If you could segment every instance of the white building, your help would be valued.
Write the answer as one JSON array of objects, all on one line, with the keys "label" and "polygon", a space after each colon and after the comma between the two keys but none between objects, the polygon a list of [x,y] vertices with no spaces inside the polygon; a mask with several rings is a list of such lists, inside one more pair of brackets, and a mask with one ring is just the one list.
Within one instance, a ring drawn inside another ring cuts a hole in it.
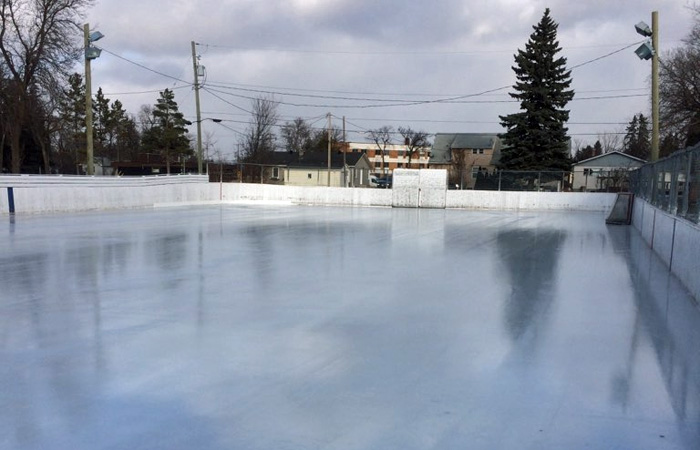
[{"label": "white building", "polygon": [[644,160],[619,152],[615,151],[593,157],[582,161],[573,165],[572,169],[573,173],[573,182],[572,186],[573,190],[588,191],[618,191],[628,189],[628,172],[638,168],[645,164]]}]

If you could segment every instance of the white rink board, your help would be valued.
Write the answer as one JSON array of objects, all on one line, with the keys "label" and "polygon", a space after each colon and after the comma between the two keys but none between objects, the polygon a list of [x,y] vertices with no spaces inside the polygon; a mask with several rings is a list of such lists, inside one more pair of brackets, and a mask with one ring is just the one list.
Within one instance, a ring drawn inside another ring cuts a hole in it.
[{"label": "white rink board", "polygon": [[442,169],[438,170],[395,169],[393,174],[392,199],[392,207],[419,208],[445,208],[446,202],[447,180],[447,171]]}]

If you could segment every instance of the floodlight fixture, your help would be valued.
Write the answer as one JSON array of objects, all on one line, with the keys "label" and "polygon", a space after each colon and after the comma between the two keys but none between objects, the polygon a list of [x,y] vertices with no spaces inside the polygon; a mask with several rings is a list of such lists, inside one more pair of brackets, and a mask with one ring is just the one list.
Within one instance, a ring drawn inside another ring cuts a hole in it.
[{"label": "floodlight fixture", "polygon": [[642,21],[635,25],[635,29],[637,33],[643,36],[647,37],[651,37],[653,34],[652,29],[644,22]]},{"label": "floodlight fixture", "polygon": [[651,59],[654,55],[654,51],[653,47],[650,42],[645,42],[639,47],[635,50],[636,55],[642,60],[647,60]]},{"label": "floodlight fixture", "polygon": [[89,38],[90,42],[95,42],[103,38],[105,36],[99,31],[95,31],[89,35]]},{"label": "floodlight fixture", "polygon": [[88,60],[92,60],[98,58],[101,54],[101,49],[96,47],[90,46],[85,49],[85,58]]}]

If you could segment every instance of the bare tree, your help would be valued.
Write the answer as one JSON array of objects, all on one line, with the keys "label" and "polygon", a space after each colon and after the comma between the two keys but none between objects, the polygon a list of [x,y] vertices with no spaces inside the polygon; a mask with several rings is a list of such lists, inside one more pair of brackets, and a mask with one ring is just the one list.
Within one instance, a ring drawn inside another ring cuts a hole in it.
[{"label": "bare tree", "polygon": [[660,60],[660,118],[664,139],[675,139],[680,135],[688,147],[700,142],[700,5],[696,4],[691,8],[695,14],[695,22],[689,34],[684,40],[684,45],[669,52]]},{"label": "bare tree", "polygon": [[[312,136],[309,151],[327,153],[329,136],[328,129],[316,129]],[[342,150],[342,130],[332,126],[330,136],[331,144],[331,148],[334,153]]]},{"label": "bare tree", "polygon": [[385,156],[387,147],[391,142],[392,127],[387,126],[382,127],[368,131],[368,139],[373,142],[374,142],[381,155],[381,170],[382,176],[386,176],[385,167]]},{"label": "bare tree", "polygon": [[615,151],[621,151],[622,147],[622,137],[624,133],[615,131],[610,133],[602,133],[598,135],[598,140],[601,145],[603,153],[609,153]]},{"label": "bare tree", "polygon": [[4,96],[4,130],[10,142],[10,170],[15,173],[20,172],[26,140],[25,130],[31,130],[31,97],[37,93],[55,92],[80,54],[81,44],[77,30],[81,30],[80,21],[86,8],[93,4],[93,0],[3,0],[0,4],[0,52],[3,64],[4,88],[2,92]]},{"label": "bare tree", "polygon": [[277,104],[273,98],[260,97],[253,100],[252,105],[252,114],[251,121],[242,142],[242,148],[245,162],[256,163],[265,163],[269,161],[270,154],[275,150],[276,135],[274,129],[278,121]]},{"label": "bare tree", "polygon": [[428,136],[429,136],[427,132],[414,130],[410,127],[399,127],[399,132],[403,138],[406,147],[408,159],[408,168],[411,168],[411,164],[413,156],[416,152],[419,160],[419,169],[420,167],[420,158],[421,158],[423,149],[429,146]]},{"label": "bare tree", "polygon": [[661,119],[665,131],[678,132],[686,137],[688,146],[697,143],[698,138],[690,139],[700,124],[700,70],[700,48],[690,45],[673,50],[662,60],[660,66],[660,107]]},{"label": "bare tree", "polygon": [[292,153],[297,153],[301,157],[307,151],[309,151],[312,145],[312,139],[313,135],[311,127],[303,118],[299,117],[285,124],[282,128],[282,137],[285,142],[286,150]]},{"label": "bare tree", "polygon": [[209,131],[205,131],[202,143],[205,157],[205,160],[208,160],[212,157],[210,156],[215,154],[220,153],[216,148],[218,142],[215,138],[214,132]]},{"label": "bare tree", "polygon": [[153,128],[156,124],[156,120],[153,114],[154,109],[152,105],[143,104],[140,108],[139,112],[137,116],[137,120],[139,125],[139,131],[142,133]]}]

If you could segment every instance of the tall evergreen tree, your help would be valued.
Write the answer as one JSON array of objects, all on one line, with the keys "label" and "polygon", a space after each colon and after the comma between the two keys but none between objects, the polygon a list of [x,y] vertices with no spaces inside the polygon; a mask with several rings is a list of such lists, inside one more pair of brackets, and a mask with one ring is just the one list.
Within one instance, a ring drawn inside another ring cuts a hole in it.
[{"label": "tall evergreen tree", "polygon": [[651,146],[650,139],[649,123],[647,118],[641,113],[637,115],[634,115],[627,127],[625,136],[623,139],[623,153],[645,160],[649,158]]},{"label": "tall evergreen tree", "polygon": [[504,144],[501,154],[500,167],[507,170],[570,170],[569,140],[566,134],[568,130],[564,125],[569,119],[569,111],[564,108],[574,95],[574,91],[569,89],[571,82],[570,71],[566,69],[566,58],[556,56],[561,50],[556,38],[558,25],[550,16],[550,11],[547,7],[540,22],[533,27],[534,31],[525,46],[525,50],[518,50],[513,67],[517,80],[513,87],[515,91],[509,95],[520,101],[520,112],[500,117],[502,126],[507,130],[501,137]]},{"label": "tall evergreen tree", "polygon": [[161,92],[152,112],[154,126],[143,133],[142,142],[144,148],[159,154],[165,159],[167,172],[170,175],[170,164],[174,159],[191,155],[193,152],[190,146],[190,140],[187,134],[186,126],[190,124],[179,110],[178,105],[174,98],[174,91],[166,89]]},{"label": "tall evergreen tree", "polygon": [[58,133],[58,151],[57,160],[58,170],[62,173],[77,173],[77,164],[86,160],[85,105],[85,87],[82,76],[77,72],[68,77],[68,85],[63,91],[58,104],[58,113],[62,126]]},{"label": "tall evergreen tree", "polygon": [[139,149],[139,138],[135,120],[124,110],[123,105],[120,100],[116,100],[110,105],[109,120],[107,130],[107,144],[109,156],[118,160],[138,153]]},{"label": "tall evergreen tree", "polygon": [[93,127],[95,151],[95,156],[107,156],[107,145],[109,129],[111,120],[110,113],[110,99],[105,97],[101,87],[100,86],[92,102],[93,116]]},{"label": "tall evergreen tree", "polygon": [[596,140],[595,144],[594,145],[594,156],[598,156],[603,154],[603,149],[600,140]]}]

